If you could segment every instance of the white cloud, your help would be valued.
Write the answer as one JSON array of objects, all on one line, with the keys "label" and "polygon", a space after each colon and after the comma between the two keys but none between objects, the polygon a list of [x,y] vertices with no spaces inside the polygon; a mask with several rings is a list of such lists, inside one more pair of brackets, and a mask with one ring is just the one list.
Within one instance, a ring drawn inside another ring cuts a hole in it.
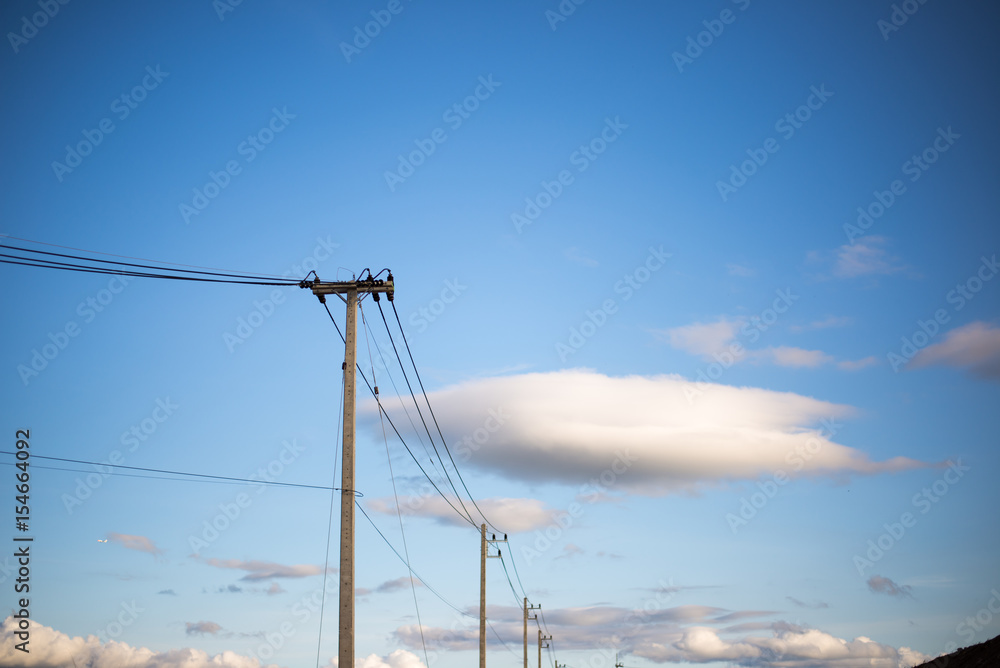
[{"label": "white cloud", "polygon": [[[813,668],[820,666],[835,668],[907,668],[932,658],[907,648],[896,648],[861,637],[848,641],[818,630],[799,627],[783,622],[767,622],[760,619],[775,614],[767,611],[731,611],[709,606],[686,605],[677,607],[631,609],[606,606],[556,609],[546,612],[547,625],[564,650],[588,650],[604,652],[610,647],[659,663],[704,663],[728,661],[737,666],[753,666],[757,668]],[[450,650],[471,650],[477,646],[478,633],[471,621],[468,628],[450,630],[438,627],[423,627],[423,637],[432,647]],[[515,607],[488,606],[487,614],[501,638],[510,643],[519,643],[521,632],[521,610]],[[394,634],[397,640],[412,648],[421,647],[420,627],[410,625],[397,628]],[[723,626],[731,621],[758,618],[733,626]],[[770,631],[769,635],[758,636],[760,631]]]},{"label": "white cloud", "polygon": [[219,624],[209,621],[200,621],[195,623],[189,622],[185,623],[186,628],[184,632],[188,635],[216,635],[223,629]]},{"label": "white cloud", "polygon": [[856,360],[846,360],[840,361],[837,365],[839,369],[847,371],[855,371],[879,364],[879,359],[874,356],[869,356],[862,359]]},{"label": "white cloud", "polygon": [[937,365],[963,368],[973,375],[987,379],[1000,380],[1000,328],[980,321],[976,321],[950,331],[942,342],[930,345],[918,352],[909,365],[912,369]]},{"label": "white cloud", "polygon": [[[523,498],[491,498],[476,501],[485,516],[510,534],[529,531],[547,526],[552,522],[555,510],[546,508],[544,503],[538,500]],[[467,521],[454,510],[462,507],[453,495],[448,497],[454,508],[440,495],[422,497],[401,496],[399,500],[401,513],[410,516],[430,518],[441,524],[466,527]],[[395,500],[391,497],[384,497],[370,500],[367,504],[370,509],[383,514],[396,515]],[[475,511],[466,500],[465,504],[474,515]]]},{"label": "white cloud", "polygon": [[835,276],[842,278],[853,278],[861,276],[876,274],[885,275],[896,273],[904,269],[898,258],[888,255],[883,247],[887,239],[877,236],[867,236],[863,241],[839,247],[836,252],[836,259],[833,271]]},{"label": "white cloud", "polygon": [[219,568],[248,571],[241,579],[247,581],[255,581],[276,578],[299,578],[322,574],[323,570],[322,566],[305,564],[297,565],[285,565],[272,562],[253,560],[243,560],[231,559],[225,560],[213,558],[207,559],[197,558],[207,565]]},{"label": "white cloud", "polygon": [[[836,361],[834,357],[821,351],[788,346],[776,346],[759,349],[749,349],[737,347],[737,334],[746,321],[741,318],[729,319],[722,315],[716,322],[708,323],[699,322],[654,333],[659,339],[667,341],[672,347],[697,355],[708,361],[716,361],[716,356],[721,354],[732,355],[737,362],[746,361],[757,363],[769,363],[784,367],[797,368],[817,368]],[[853,362],[841,362],[837,367],[846,370],[853,370],[858,367]],[[801,326],[797,331],[804,331]]]},{"label": "white cloud", "polygon": [[900,597],[912,596],[912,588],[907,585],[900,585],[889,578],[877,575],[874,575],[866,581],[870,591],[874,593],[882,593],[889,596]]},{"label": "white cloud", "polygon": [[741,265],[733,263],[730,263],[726,265],[729,275],[740,277],[750,277],[754,276],[756,272],[751,269]]},{"label": "white cloud", "polygon": [[[0,665],[10,668],[64,668],[68,666],[86,666],[90,668],[262,668],[258,659],[226,651],[214,656],[193,648],[173,649],[164,652],[155,652],[149,649],[133,647],[123,642],[111,641],[102,644],[96,636],[73,637],[32,621],[30,629],[30,653],[25,653],[15,649],[17,622],[13,617],[7,617],[0,630]],[[269,667],[277,668],[273,663]]]},{"label": "white cloud", "polygon": [[723,316],[713,323],[703,323],[699,322],[666,330],[662,332],[657,332],[658,337],[666,339],[672,347],[697,355],[711,359],[712,355],[727,350],[743,321],[738,319],[730,320]]},{"label": "white cloud", "polygon": [[[605,487],[653,496],[693,490],[730,481],[754,480],[779,469],[790,471],[789,458],[808,441],[817,453],[794,475],[836,477],[902,471],[927,465],[904,457],[874,463],[862,451],[832,442],[820,427],[821,420],[847,418],[855,409],[795,394],[754,388],[708,385],[693,406],[686,396],[696,386],[677,375],[612,377],[581,369],[468,381],[430,394],[445,437],[453,444],[479,427],[488,408],[498,409],[505,421],[488,440],[471,452],[469,464],[479,469],[530,482],[553,481],[581,488],[586,482],[613,471],[613,483]],[[370,403],[361,409],[361,419],[377,430],[377,416]]]},{"label": "white cloud", "polygon": [[680,639],[670,643],[652,643],[650,647],[636,648],[635,654],[659,663],[674,662],[705,663],[715,661],[729,661],[741,666],[770,666],[786,668],[812,668],[819,665],[829,668],[906,668],[933,658],[904,647],[899,649],[861,637],[848,641],[814,629],[776,628],[770,637],[747,637],[731,641],[722,639],[715,630],[707,627],[691,627],[684,630]]},{"label": "white cloud", "polygon": [[155,545],[153,541],[145,536],[121,534],[112,532],[107,534],[108,539],[115,543],[119,544],[128,549],[144,552],[157,556],[162,555],[163,551]]},{"label": "white cloud", "polygon": [[798,368],[815,368],[834,361],[833,357],[821,351],[804,349],[795,347],[779,346],[766,349],[756,354],[765,356],[778,366]]},{"label": "white cloud", "polygon": [[[408,651],[399,649],[392,652],[388,655],[383,657],[375,654],[374,653],[364,658],[356,658],[355,663],[356,668],[426,668],[426,665],[420,660],[418,656]],[[338,657],[333,657],[328,665],[334,667],[338,666],[339,662]]]},{"label": "white cloud", "polygon": [[566,249],[565,254],[566,258],[572,261],[588,267],[594,267],[599,266],[599,262],[584,254],[579,248],[574,246]]}]

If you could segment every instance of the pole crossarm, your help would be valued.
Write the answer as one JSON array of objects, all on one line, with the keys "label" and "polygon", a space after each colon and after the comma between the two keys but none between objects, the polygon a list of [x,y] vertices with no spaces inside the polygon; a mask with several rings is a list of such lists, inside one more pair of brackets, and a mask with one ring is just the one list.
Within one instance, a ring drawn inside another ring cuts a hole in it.
[{"label": "pole crossarm", "polygon": [[369,274],[365,279],[348,281],[326,282],[320,281],[318,277],[311,281],[304,280],[298,285],[302,288],[309,288],[322,302],[324,296],[330,294],[346,294],[353,290],[362,293],[387,293],[389,300],[393,301],[394,291],[394,282],[390,271],[386,279],[375,279]]}]

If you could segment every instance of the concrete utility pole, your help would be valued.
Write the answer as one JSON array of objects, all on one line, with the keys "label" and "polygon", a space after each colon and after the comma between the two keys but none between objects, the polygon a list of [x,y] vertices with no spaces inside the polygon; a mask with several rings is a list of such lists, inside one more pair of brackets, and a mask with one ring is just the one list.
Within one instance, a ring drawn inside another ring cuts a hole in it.
[{"label": "concrete utility pole", "polygon": [[[527,596],[524,599],[524,627],[523,636],[524,658],[524,668],[528,668],[528,654],[527,631],[527,623],[529,619],[528,611],[542,608],[539,603],[537,606],[533,605],[529,607]],[[537,614],[530,618],[537,621]]]},{"label": "concrete utility pole", "polygon": [[547,642],[552,639],[551,635],[546,636],[542,634],[541,628],[538,631],[538,668],[541,668],[541,664],[542,648],[548,648],[549,646]]},{"label": "concrete utility pole", "polygon": [[507,543],[506,533],[502,540],[497,539],[494,533],[492,539],[486,539],[486,523],[481,525],[481,573],[480,628],[479,643],[480,659],[479,664],[481,668],[485,668],[486,662],[485,656],[486,646],[486,599],[485,595],[486,587],[486,562],[487,558],[500,558],[499,548],[497,555],[488,555],[488,543]]},{"label": "concrete utility pole", "polygon": [[394,286],[391,272],[385,281],[373,279],[369,271],[367,279],[343,282],[320,282],[318,278],[308,286],[321,302],[325,304],[325,294],[337,294],[346,304],[347,310],[345,330],[344,393],[343,441],[341,496],[341,526],[339,600],[339,668],[355,668],[354,647],[355,598],[354,585],[354,530],[355,520],[354,457],[356,358],[356,311],[360,293],[372,293],[374,299],[378,301],[378,293],[385,292],[389,300],[393,300]]}]

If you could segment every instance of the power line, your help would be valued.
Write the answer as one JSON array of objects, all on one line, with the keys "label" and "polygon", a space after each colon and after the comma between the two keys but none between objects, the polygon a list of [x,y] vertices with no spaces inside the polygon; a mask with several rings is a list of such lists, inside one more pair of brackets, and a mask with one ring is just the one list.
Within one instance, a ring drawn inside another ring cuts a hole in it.
[{"label": "power line", "polygon": [[[410,569],[410,560],[396,485],[384,422],[380,410],[380,422],[391,480],[404,553],[408,570]],[[412,594],[418,623],[418,627],[426,665],[430,666],[423,630],[415,584],[411,576],[410,581]],[[373,381],[377,384],[369,339],[369,333],[366,319],[359,305],[359,309],[362,313],[362,321],[368,346]]]},{"label": "power line", "polygon": [[[382,539],[393,552],[409,570],[410,574],[423,584],[426,588],[440,600],[457,613],[463,616],[473,619],[479,618],[457,607],[441,595],[437,590],[432,587],[407,563],[405,558],[400,553],[392,544],[378,527],[364,509],[360,502],[356,502],[357,507]],[[491,622],[487,619],[487,624],[503,646],[515,656],[519,656],[502,638],[493,626]]]},{"label": "power line", "polygon": [[[148,258],[121,255],[66,246],[6,235],[0,235],[0,238],[9,239],[39,245],[86,253],[111,257],[117,257],[132,260],[140,260],[146,262],[157,262],[161,264],[198,269],[206,269],[218,272],[234,272],[234,270],[226,270],[217,268],[153,260]],[[236,272],[239,273],[248,274],[252,273],[258,276],[263,277],[283,278],[284,277],[276,274],[253,272]],[[4,245],[0,242],[0,248]]]},{"label": "power line", "polygon": [[[467,486],[454,460],[444,437],[426,393],[407,340],[400,321],[394,302],[391,302],[393,310],[399,329],[424,398],[445,450],[465,491],[469,496],[471,501],[483,520],[495,530],[499,532],[500,530],[488,520],[479,507]],[[382,311],[380,302],[379,304],[380,313]]]},{"label": "power line", "polygon": [[[400,367],[403,373],[404,379],[412,397],[419,416],[436,455],[441,462],[442,469],[459,502],[466,514],[471,524],[475,527],[475,522],[472,520],[471,515],[465,506],[457,489],[448,472],[445,464],[437,449],[421,410],[407,375],[401,358],[396,347],[391,331],[388,325],[381,307],[381,303],[378,301],[379,309],[393,348],[393,350],[396,355],[397,359],[400,363]],[[447,445],[442,436],[442,442],[447,452]],[[395,310],[394,301],[393,303],[393,309]],[[448,452],[450,458],[451,457],[450,452]],[[411,355],[411,363],[412,361],[412,353]],[[416,372],[416,368],[414,365],[414,369]],[[405,341],[405,334],[404,336],[404,343]]]},{"label": "power line", "polygon": [[[335,492],[331,490],[329,514],[327,525],[328,530],[326,540],[325,558],[323,576],[323,585],[317,644],[317,668],[320,663],[324,613],[325,609],[326,589],[329,566],[329,555],[332,531],[332,524],[335,500]],[[345,382],[344,374],[342,369],[341,394],[338,413],[338,423],[337,432],[339,432],[343,413]],[[339,438],[334,459],[334,469],[332,481],[332,486],[336,485],[336,475],[337,467],[336,462],[339,451]]]},{"label": "power line", "polygon": [[[380,412],[393,429],[402,444],[417,465],[421,472],[453,510],[461,517],[475,527],[475,524],[468,516],[461,513],[441,490],[432,478],[427,473],[403,438],[401,434],[387,413],[382,405],[379,397],[375,392],[360,366],[357,366],[358,372],[375,399]],[[342,340],[344,340],[344,336],[332,315],[328,306],[324,303],[324,307]]]},{"label": "power line", "polygon": [[[289,487],[342,491],[340,488],[306,484],[261,480],[187,472],[113,464],[32,454],[30,459],[41,459],[104,467],[116,468],[194,477],[207,479]],[[17,455],[13,452],[0,450],[0,454]],[[167,480],[183,481],[183,479],[171,478],[161,478]],[[355,491],[355,495],[362,496],[360,492]]]}]

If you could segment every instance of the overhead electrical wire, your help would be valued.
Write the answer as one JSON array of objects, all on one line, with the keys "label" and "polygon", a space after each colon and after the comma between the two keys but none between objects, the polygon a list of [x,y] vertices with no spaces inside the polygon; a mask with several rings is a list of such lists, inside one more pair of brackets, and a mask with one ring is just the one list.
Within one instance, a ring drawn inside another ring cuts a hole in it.
[{"label": "overhead electrical wire", "polygon": [[[216,270],[206,271],[191,269],[178,269],[162,264],[151,265],[95,258],[19,247],[0,243],[0,249],[16,252],[22,254],[0,253],[0,263],[108,275],[218,283],[276,286],[299,286],[303,279],[291,278],[276,279],[273,275],[243,273],[234,273]],[[77,262],[65,262],[49,259],[55,257],[79,261]]]},{"label": "overhead electrical wire", "polygon": [[[410,560],[396,485],[384,422],[380,410],[380,422],[393,492],[407,569],[410,570]],[[425,641],[416,590],[416,586],[412,576],[407,576],[410,582],[423,652],[425,659],[425,665],[429,666],[430,664]],[[361,311],[363,327],[370,360],[372,375],[372,380],[377,388],[377,383],[367,323],[363,310],[359,303],[359,310]]]},{"label": "overhead electrical wire", "polygon": [[[478,619],[478,616],[469,613],[459,608],[446,599],[414,570],[407,564],[406,560],[378,527],[364,509],[360,502],[356,501],[356,506],[386,544],[400,560],[409,570],[411,575],[419,581],[436,597],[446,605],[460,615],[473,619]],[[487,618],[487,624],[501,644],[515,656],[519,656],[502,638],[493,626],[491,622]]]},{"label": "overhead electrical wire", "polygon": [[[317,668],[318,668],[321,660],[321,651],[323,624],[329,565],[329,558],[336,491],[331,490],[329,514],[327,525],[327,531],[323,577],[323,583],[317,646]],[[341,396],[339,403],[337,432],[339,432],[343,413],[343,399],[345,387],[345,375],[342,369]],[[339,439],[337,439],[337,446],[335,450],[332,488],[336,486],[337,458],[339,451]]]},{"label": "overhead electrical wire", "polygon": [[[437,471],[437,465],[426,444],[423,440],[417,428],[397,386],[381,347],[373,335],[372,339],[386,373],[389,378],[397,399],[413,430],[414,434],[424,450],[430,464],[436,473]],[[362,321],[366,322],[364,314],[362,309]]]},{"label": "overhead electrical wire", "polygon": [[[475,527],[475,523],[464,504],[458,491],[448,472],[444,461],[439,452],[425,420],[407,375],[390,329],[384,315],[380,302],[378,302],[379,310],[386,328],[394,352],[399,361],[403,376],[408,388],[421,421],[430,441],[434,451],[441,463],[442,468],[445,472],[445,476],[468,519]],[[445,449],[451,459],[450,451],[447,450],[447,446],[442,436],[442,441]],[[393,309],[395,310],[394,302]],[[456,467],[456,474],[458,472]],[[405,334],[403,338],[405,340]],[[452,463],[454,467],[453,459]],[[466,492],[468,493],[467,487]]]},{"label": "overhead electrical wire", "polygon": [[[192,477],[205,479],[278,486],[341,491],[340,488],[300,483],[261,480],[169,470],[98,462],[32,454],[30,459],[40,459],[88,465],[113,469],[117,468]],[[160,478],[165,480],[188,481],[182,478]],[[16,455],[14,452],[0,450],[0,454]],[[361,496],[360,492],[355,492],[355,496]],[[112,470],[108,475],[116,475]],[[81,472],[94,473],[93,471],[79,471]],[[149,477],[147,476],[130,476],[134,477]]]},{"label": "overhead electrical wire", "polygon": [[[386,420],[390,425],[413,460],[417,465],[421,472],[428,480],[439,494],[457,514],[474,527],[478,528],[468,515],[464,514],[455,507],[447,496],[441,490],[436,483],[427,473],[421,464],[419,460],[414,454],[382,405],[379,397],[368,380],[360,366],[356,364],[357,369],[363,380],[376,401],[380,413],[384,415]],[[333,323],[342,341],[345,341],[344,336],[325,302],[323,304],[330,319]]]},{"label": "overhead electrical wire", "polygon": [[[468,488],[452,456],[430,403],[421,379],[410,348],[401,324],[394,302],[391,302],[394,314],[405,346],[425,401],[426,402],[430,413],[445,450],[463,487],[468,495],[472,503],[483,519],[485,523],[498,532],[502,531],[494,525],[482,512]],[[379,304],[380,312],[382,312],[381,304]],[[385,320],[384,313],[383,320]],[[388,325],[386,325],[388,332]]]},{"label": "overhead electrical wire", "polygon": [[[130,260],[140,260],[146,262],[156,262],[160,264],[197,269],[205,269],[217,272],[233,272],[236,270],[222,269],[197,265],[192,265],[153,260],[148,258],[121,255],[66,246],[6,235],[0,234],[0,239],[11,239],[22,242],[84,253],[88,253],[110,257],[117,257]],[[256,272],[235,272],[243,274],[253,274],[259,277],[263,277],[284,278],[280,275]],[[0,240],[0,247],[5,246]]]},{"label": "overhead electrical wire", "polygon": [[[20,254],[0,253],[0,263],[105,275],[190,281],[195,282],[292,287],[310,287],[306,279],[278,277],[274,274],[240,272],[158,261],[73,248],[2,235],[0,239],[0,249]],[[432,468],[436,470],[439,462],[441,472],[454,493],[461,510],[455,505],[426,471],[405,441],[382,404],[378,395],[358,364],[358,371],[378,404],[380,418],[388,422],[422,473],[451,508],[474,528],[479,529],[465,505],[432,436],[410,382],[381,305],[376,297],[380,313],[408,389],[438,462],[428,451],[396,386],[381,350],[376,343],[376,347],[411,426],[425,450]],[[221,484],[249,483],[266,485],[340,491],[335,480],[331,486],[261,480],[95,462],[85,460],[33,455],[34,458],[107,468],[109,475],[192,482],[197,481]],[[436,430],[453,469],[475,509],[487,525],[500,531],[485,515],[471,493],[456,463],[439,424],[417,368],[397,311],[393,302],[393,312],[412,367]],[[152,264],[103,259],[72,254],[26,248],[3,243],[3,238],[80,252],[141,261]],[[407,561],[391,544],[372,522],[373,526],[415,577],[439,598],[444,599],[414,572]],[[144,476],[121,472],[114,469],[143,471],[181,477]],[[508,583],[515,598],[517,593],[501,552],[501,560]],[[325,302],[321,299],[342,340],[344,336]],[[523,595],[525,591],[512,555],[515,576]],[[86,470],[38,466],[47,469],[86,473]],[[506,644],[490,623],[494,634],[509,651],[516,655]],[[356,503],[367,520],[372,521],[356,499]],[[448,603],[450,607],[467,616],[471,616]],[[367,337],[367,323],[361,311]],[[16,454],[0,450],[0,454]],[[52,258],[76,261],[63,262]],[[356,490],[352,490],[356,497],[361,495]],[[372,353],[369,342],[369,358]],[[371,365],[374,380],[374,364]],[[397,514],[399,509],[397,494]],[[401,514],[399,518],[402,532]],[[403,537],[405,551],[405,533]]]}]

